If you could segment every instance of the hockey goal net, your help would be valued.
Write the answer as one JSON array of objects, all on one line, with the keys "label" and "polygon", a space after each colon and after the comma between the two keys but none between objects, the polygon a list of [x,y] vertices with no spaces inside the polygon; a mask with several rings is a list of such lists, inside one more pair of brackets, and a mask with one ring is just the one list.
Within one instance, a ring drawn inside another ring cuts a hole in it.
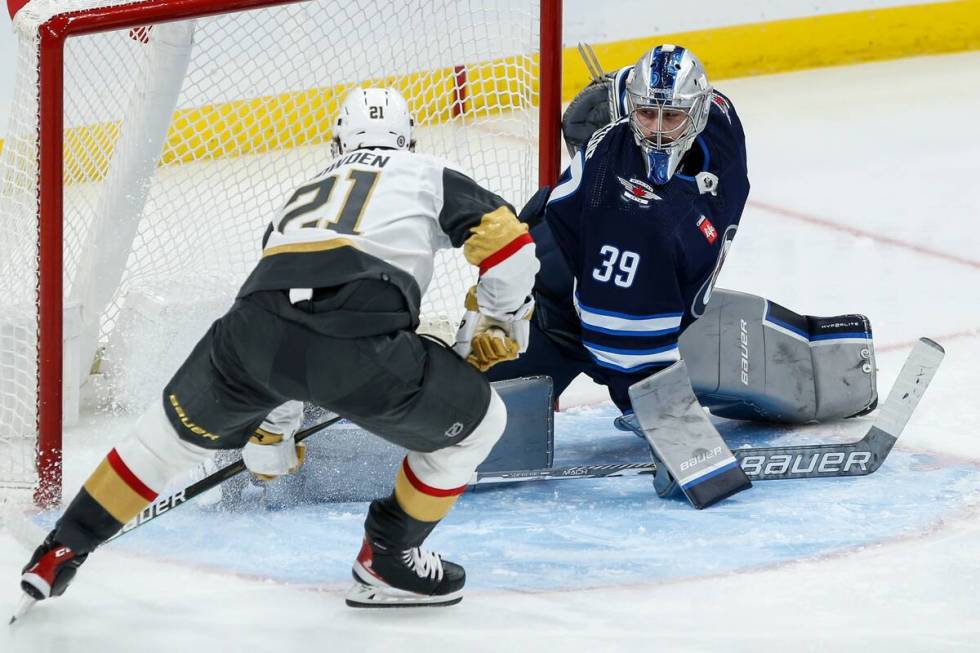
[{"label": "hockey goal net", "polygon": [[[328,158],[333,114],[348,89],[379,83],[401,89],[416,116],[418,149],[458,161],[478,180],[520,207],[542,179],[554,179],[557,160],[560,2],[553,0],[435,0],[419,2],[384,0],[152,0],[139,2],[35,0],[19,10],[14,21],[20,44],[16,85],[0,163],[0,306],[0,486],[36,489],[35,500],[44,506],[60,500],[62,435],[85,411],[107,414],[138,412],[154,397],[213,319],[229,307],[235,291],[259,257],[261,232],[292,187],[313,175]],[[474,273],[457,256],[441,254],[423,308],[423,323],[450,330]]]}]

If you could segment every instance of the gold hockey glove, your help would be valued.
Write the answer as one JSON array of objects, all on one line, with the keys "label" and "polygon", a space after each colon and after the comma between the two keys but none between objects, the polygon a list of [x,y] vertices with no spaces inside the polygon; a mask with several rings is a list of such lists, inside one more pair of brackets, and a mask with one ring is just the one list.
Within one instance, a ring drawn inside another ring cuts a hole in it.
[{"label": "gold hockey glove", "polygon": [[465,302],[466,311],[457,333],[454,351],[483,373],[500,362],[515,359],[527,349],[530,321],[534,306],[534,299],[529,297],[513,312],[488,314],[479,307],[476,298],[476,286],[468,291]]}]

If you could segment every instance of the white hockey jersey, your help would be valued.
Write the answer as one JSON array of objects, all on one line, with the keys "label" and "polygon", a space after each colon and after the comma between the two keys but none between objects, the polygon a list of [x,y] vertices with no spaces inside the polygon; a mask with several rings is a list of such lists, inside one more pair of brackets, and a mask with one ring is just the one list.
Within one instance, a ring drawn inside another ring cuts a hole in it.
[{"label": "white hockey jersey", "polygon": [[[312,288],[336,285],[356,277],[350,261],[367,276],[371,259],[383,261],[410,275],[422,295],[432,279],[435,253],[442,248],[462,247],[466,259],[481,269],[481,306],[494,311],[514,310],[531,291],[537,267],[533,243],[526,226],[517,221],[512,207],[504,200],[436,157],[400,150],[362,148],[336,158],[311,180],[294,191],[278,214],[264,243],[263,258],[240,294],[273,288]],[[330,252],[347,249],[343,257],[330,258]]]}]

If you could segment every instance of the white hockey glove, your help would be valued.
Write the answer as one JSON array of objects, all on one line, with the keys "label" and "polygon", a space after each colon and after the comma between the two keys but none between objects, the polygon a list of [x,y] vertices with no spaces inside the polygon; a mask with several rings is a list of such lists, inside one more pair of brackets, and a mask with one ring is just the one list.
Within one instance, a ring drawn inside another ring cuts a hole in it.
[{"label": "white hockey glove", "polygon": [[305,456],[305,443],[295,443],[294,435],[302,420],[302,402],[290,401],[273,410],[260,427],[251,437],[242,452],[243,461],[248,469],[258,480],[269,481],[279,476],[296,472],[303,463]]},{"label": "white hockey glove", "polygon": [[520,353],[525,352],[528,345],[530,321],[534,306],[534,300],[529,295],[516,310],[505,313],[489,313],[478,306],[476,298],[476,286],[468,291],[465,303],[466,311],[457,333],[454,351],[481,372],[485,372],[497,363],[516,359]]}]

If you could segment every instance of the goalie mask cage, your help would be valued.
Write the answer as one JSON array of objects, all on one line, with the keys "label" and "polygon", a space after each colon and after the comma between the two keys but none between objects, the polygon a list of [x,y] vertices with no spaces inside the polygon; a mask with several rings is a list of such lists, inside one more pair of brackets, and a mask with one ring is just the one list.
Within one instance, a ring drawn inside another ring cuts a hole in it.
[{"label": "goalie mask cage", "polygon": [[[294,187],[315,174],[329,158],[332,119],[347,90],[367,84],[393,86],[405,95],[416,119],[418,150],[457,161],[476,179],[518,206],[541,184],[557,178],[560,99],[560,0],[373,0],[153,0],[140,2],[33,0],[13,19],[19,42],[16,85],[0,165],[0,305],[0,487],[34,489],[34,502],[44,507],[61,501],[62,428],[77,419],[79,402],[102,413],[137,414],[156,396],[210,323],[231,305],[235,291],[259,258],[262,231]],[[456,253],[441,253],[423,305],[422,323],[451,329],[475,274]]]}]

